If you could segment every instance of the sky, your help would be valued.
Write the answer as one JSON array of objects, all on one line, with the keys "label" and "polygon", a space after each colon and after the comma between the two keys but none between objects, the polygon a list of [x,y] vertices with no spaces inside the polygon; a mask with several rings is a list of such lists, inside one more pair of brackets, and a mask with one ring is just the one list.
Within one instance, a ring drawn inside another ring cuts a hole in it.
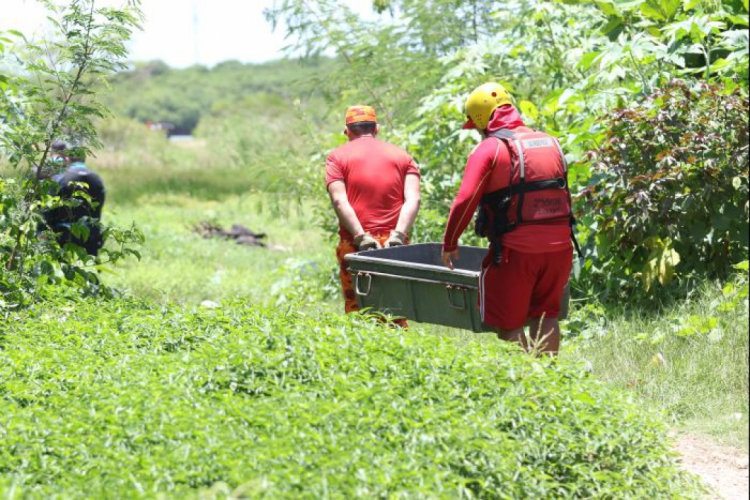
[{"label": "sky", "polygon": [[[234,60],[257,63],[282,57],[285,43],[282,30],[278,29],[274,33],[263,15],[263,10],[273,4],[273,0],[142,0],[142,9],[146,18],[142,32],[135,33],[129,45],[131,60],[140,61],[159,59],[174,67],[183,67],[198,64],[212,66],[224,60]],[[45,10],[34,0],[0,0],[0,30],[15,29],[30,37],[43,33],[45,24]],[[348,6],[365,15],[371,11],[372,0],[343,0]],[[123,0],[98,0],[104,5],[121,5]]]}]

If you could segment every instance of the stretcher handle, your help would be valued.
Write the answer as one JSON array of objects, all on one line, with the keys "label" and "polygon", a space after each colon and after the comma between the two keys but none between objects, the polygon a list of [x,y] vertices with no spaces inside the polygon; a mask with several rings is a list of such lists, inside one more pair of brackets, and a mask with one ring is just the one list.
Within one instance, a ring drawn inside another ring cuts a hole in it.
[{"label": "stretcher handle", "polygon": [[[466,309],[467,299],[466,294],[467,288],[459,286],[446,285],[446,290],[448,295],[448,299],[449,305],[452,309],[462,310]],[[463,297],[462,304],[457,304],[454,300],[453,294],[453,290],[463,292]]]},{"label": "stretcher handle", "polygon": [[[369,295],[371,291],[372,285],[372,276],[368,273],[363,273],[359,272],[361,273],[357,273],[355,280],[355,293],[359,296],[365,297]],[[360,287],[360,277],[364,277],[363,276],[367,278],[367,290],[363,292]]]}]

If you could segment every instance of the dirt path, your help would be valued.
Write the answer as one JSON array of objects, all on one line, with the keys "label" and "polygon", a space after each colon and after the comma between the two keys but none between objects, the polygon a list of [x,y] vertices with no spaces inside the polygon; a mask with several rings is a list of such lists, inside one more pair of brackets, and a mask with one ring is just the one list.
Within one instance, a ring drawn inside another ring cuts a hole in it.
[{"label": "dirt path", "polygon": [[683,434],[676,437],[676,450],[680,453],[683,467],[688,471],[699,476],[716,493],[708,498],[719,500],[745,500],[749,498],[748,455],[740,450],[718,445],[707,438],[690,434]]}]

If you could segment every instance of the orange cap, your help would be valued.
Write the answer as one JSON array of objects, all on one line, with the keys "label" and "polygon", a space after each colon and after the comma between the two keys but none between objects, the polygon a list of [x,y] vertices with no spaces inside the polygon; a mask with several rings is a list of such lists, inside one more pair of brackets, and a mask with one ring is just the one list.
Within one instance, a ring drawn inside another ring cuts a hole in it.
[{"label": "orange cap", "polygon": [[348,108],[346,112],[346,125],[349,125],[362,122],[377,122],[375,111],[372,106],[362,105],[355,105]]}]

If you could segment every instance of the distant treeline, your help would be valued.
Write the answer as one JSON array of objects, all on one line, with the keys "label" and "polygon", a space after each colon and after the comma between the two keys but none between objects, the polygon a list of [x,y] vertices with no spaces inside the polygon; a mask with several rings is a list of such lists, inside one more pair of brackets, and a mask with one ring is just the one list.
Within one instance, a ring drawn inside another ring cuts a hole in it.
[{"label": "distant treeline", "polygon": [[112,81],[114,89],[106,96],[106,104],[117,114],[143,122],[166,123],[174,126],[172,133],[185,134],[193,131],[202,117],[214,110],[228,107],[256,94],[272,95],[291,100],[314,96],[318,87],[315,80],[335,69],[335,61],[324,58],[300,60],[280,60],[262,64],[245,64],[235,61],[223,62],[210,69],[204,66],[195,66],[183,69],[175,69],[160,61],[136,63],[132,70],[118,74]]}]

